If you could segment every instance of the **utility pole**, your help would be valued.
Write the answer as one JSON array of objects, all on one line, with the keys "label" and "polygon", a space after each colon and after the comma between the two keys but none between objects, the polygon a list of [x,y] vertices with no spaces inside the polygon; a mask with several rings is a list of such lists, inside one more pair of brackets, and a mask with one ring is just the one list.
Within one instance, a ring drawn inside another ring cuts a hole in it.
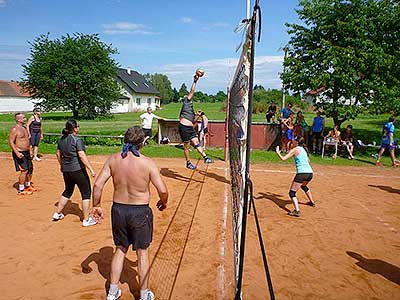
[{"label": "utility pole", "polygon": [[[282,81],[282,110],[285,106],[285,93],[286,91],[285,86],[285,85]],[[283,62],[285,63],[287,56],[288,48],[286,47],[283,48],[284,52],[284,60]],[[283,73],[285,73],[285,66],[283,66]]]}]

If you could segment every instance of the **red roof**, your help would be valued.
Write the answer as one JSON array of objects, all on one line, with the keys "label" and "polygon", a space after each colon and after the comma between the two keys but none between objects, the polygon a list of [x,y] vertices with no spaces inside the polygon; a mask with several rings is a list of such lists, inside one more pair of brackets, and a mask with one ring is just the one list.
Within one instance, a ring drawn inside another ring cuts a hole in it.
[{"label": "red roof", "polygon": [[304,94],[306,95],[316,95],[325,90],[325,87],[323,86],[318,89],[309,91]]},{"label": "red roof", "polygon": [[29,97],[31,96],[27,93],[23,92],[22,88],[19,84],[18,82],[10,81],[0,80],[0,96],[5,96],[24,97]]}]

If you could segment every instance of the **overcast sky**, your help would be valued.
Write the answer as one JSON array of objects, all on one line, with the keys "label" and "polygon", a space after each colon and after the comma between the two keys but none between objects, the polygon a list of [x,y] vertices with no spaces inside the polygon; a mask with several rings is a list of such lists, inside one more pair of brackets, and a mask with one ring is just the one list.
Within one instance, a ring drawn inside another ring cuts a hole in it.
[{"label": "overcast sky", "polygon": [[[22,75],[21,66],[29,56],[29,42],[41,34],[50,33],[50,38],[58,38],[63,35],[78,32],[90,34],[97,33],[104,42],[117,48],[119,52],[115,58],[122,68],[130,67],[140,73],[162,73],[168,75],[174,87],[179,88],[182,83],[189,85],[195,69],[201,66],[206,72],[204,79],[199,82],[198,89],[204,92],[213,94],[220,90],[225,91],[234,73],[239,54],[235,51],[243,35],[234,33],[234,29],[246,15],[246,1],[240,0],[165,1],[160,0],[146,1],[122,0],[71,0],[67,1],[47,0],[0,0],[0,80],[19,80]],[[297,0],[260,1],[262,12],[262,27],[261,42],[256,45],[256,59],[255,84],[260,84],[267,88],[281,88],[281,83],[278,73],[281,72],[283,55],[282,47],[288,42],[285,23],[298,23],[296,11]]]}]

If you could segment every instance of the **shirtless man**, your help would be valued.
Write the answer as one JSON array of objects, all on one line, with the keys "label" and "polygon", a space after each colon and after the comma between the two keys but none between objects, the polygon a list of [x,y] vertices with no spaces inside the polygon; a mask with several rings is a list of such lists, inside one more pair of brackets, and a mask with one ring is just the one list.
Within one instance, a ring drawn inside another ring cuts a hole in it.
[{"label": "shirtless man", "polygon": [[189,152],[190,142],[196,150],[200,153],[203,158],[205,163],[213,163],[213,160],[207,156],[204,150],[199,141],[198,136],[194,128],[194,124],[196,119],[196,115],[193,108],[192,97],[194,96],[196,85],[199,77],[196,73],[194,76],[194,80],[192,84],[191,89],[188,95],[183,98],[183,102],[182,107],[180,112],[179,131],[181,139],[184,144],[184,154],[186,161],[186,167],[195,171],[196,167],[190,160]]},{"label": "shirtless man", "polygon": [[103,217],[103,212],[100,206],[102,191],[106,182],[112,176],[114,188],[112,211],[112,225],[113,237],[116,248],[111,265],[110,288],[108,293],[107,300],[115,300],[121,296],[121,290],[118,285],[127,251],[130,245],[137,252],[138,262],[138,270],[140,282],[140,300],[154,300],[154,294],[149,288],[149,282],[150,266],[148,252],[148,248],[152,240],[153,216],[149,203],[150,194],[149,187],[150,181],[157,190],[160,199],[157,203],[157,208],[161,211],[166,208],[168,197],[168,191],[154,162],[139,152],[145,141],[145,134],[140,127],[136,126],[128,129],[125,134],[123,152],[111,155],[104,165],[93,186],[93,203],[92,216],[99,222]]},{"label": "shirtless man", "polygon": [[29,134],[27,128],[25,127],[26,119],[25,115],[21,113],[16,113],[15,116],[16,125],[10,130],[9,140],[9,144],[12,150],[12,155],[15,165],[16,171],[20,171],[18,190],[18,195],[28,195],[37,190],[31,186],[31,180],[33,172],[32,155],[32,148],[30,147]]}]

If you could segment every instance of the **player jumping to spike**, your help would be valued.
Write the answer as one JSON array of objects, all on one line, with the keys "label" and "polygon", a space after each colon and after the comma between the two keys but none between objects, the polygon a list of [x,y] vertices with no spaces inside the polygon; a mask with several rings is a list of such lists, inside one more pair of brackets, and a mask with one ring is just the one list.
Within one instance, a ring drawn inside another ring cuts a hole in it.
[{"label": "player jumping to spike", "polygon": [[191,143],[196,150],[200,153],[203,158],[205,163],[213,163],[213,160],[207,156],[199,141],[198,136],[194,128],[194,124],[196,115],[193,107],[192,98],[194,94],[196,86],[198,79],[205,73],[201,70],[197,70],[194,76],[194,80],[191,87],[189,94],[183,98],[183,102],[180,114],[179,132],[182,140],[184,144],[184,154],[186,161],[186,167],[195,171],[196,167],[190,160],[189,151],[189,144]]}]

